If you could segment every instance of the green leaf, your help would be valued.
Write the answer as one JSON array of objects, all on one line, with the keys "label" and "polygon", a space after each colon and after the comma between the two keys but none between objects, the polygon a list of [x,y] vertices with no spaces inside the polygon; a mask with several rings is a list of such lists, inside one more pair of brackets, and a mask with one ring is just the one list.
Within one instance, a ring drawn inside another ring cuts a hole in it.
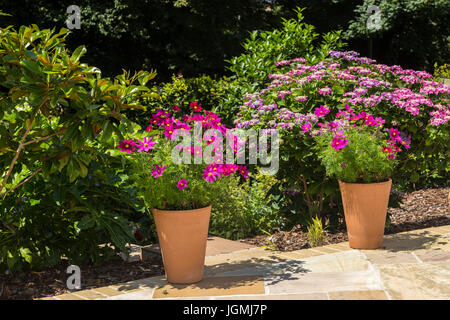
[{"label": "green leaf", "polygon": [[41,68],[40,67],[36,62],[29,60],[24,60],[19,63],[28,70],[32,72],[37,74],[41,74],[42,72]]},{"label": "green leaf", "polygon": [[73,161],[73,157],[69,162],[67,166],[67,173],[69,177],[69,180],[71,183],[76,180],[76,179],[79,175],[80,174],[78,165]]},{"label": "green leaf", "polygon": [[11,271],[12,270],[17,261],[17,257],[15,256],[8,250],[7,253],[7,259],[6,257],[8,267]]},{"label": "green leaf", "polygon": [[95,222],[94,218],[90,215],[84,215],[81,219],[78,224],[78,228],[81,230],[84,230],[89,229],[95,226]]},{"label": "green leaf", "polygon": [[67,154],[60,159],[59,158],[59,162],[58,171],[61,172],[61,171],[67,164],[70,158],[70,156],[68,152]]},{"label": "green leaf", "polygon": [[76,48],[71,57],[70,60],[74,63],[78,62],[81,56],[84,55],[87,50],[86,49],[84,46],[80,46]]},{"label": "green leaf", "polygon": [[80,176],[83,178],[87,176],[88,172],[88,170],[86,166],[77,158],[76,159],[80,168]]},{"label": "green leaf", "polygon": [[31,263],[32,261],[32,254],[30,250],[31,249],[21,247],[19,250],[20,254],[24,259],[27,263]]},{"label": "green leaf", "polygon": [[79,150],[83,144],[84,140],[80,133],[78,131],[78,134],[71,139],[72,147],[72,151],[75,152]]},{"label": "green leaf", "polygon": [[113,126],[109,120],[106,120],[103,126],[102,135],[102,140],[105,141],[109,140],[110,139],[113,132]]}]

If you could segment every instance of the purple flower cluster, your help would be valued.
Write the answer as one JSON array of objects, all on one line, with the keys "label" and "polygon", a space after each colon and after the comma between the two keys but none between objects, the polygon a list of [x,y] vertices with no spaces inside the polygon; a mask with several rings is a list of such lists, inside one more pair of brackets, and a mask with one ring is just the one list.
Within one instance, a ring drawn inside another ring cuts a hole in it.
[{"label": "purple flower cluster", "polygon": [[[328,103],[349,104],[358,109],[369,110],[382,104],[389,108],[394,107],[405,111],[413,116],[421,115],[430,115],[429,123],[436,126],[448,123],[450,110],[449,100],[444,97],[450,93],[450,86],[430,80],[431,76],[428,72],[405,69],[398,65],[390,66],[379,64],[374,60],[362,57],[356,52],[329,51],[330,59],[309,66],[305,58],[279,61],[276,65],[280,68],[276,72],[268,76],[272,81],[267,88],[253,94],[244,95],[245,102],[241,108],[235,123],[237,127],[243,128],[255,126],[293,130],[297,129],[303,134],[309,130],[308,126],[302,117],[311,117],[312,114],[301,114],[296,110],[313,110],[315,118],[325,116],[319,112],[314,112],[321,104]],[[278,99],[285,100],[282,104],[292,110],[293,115],[274,107],[278,103]],[[250,111],[255,108],[258,112]]]}]

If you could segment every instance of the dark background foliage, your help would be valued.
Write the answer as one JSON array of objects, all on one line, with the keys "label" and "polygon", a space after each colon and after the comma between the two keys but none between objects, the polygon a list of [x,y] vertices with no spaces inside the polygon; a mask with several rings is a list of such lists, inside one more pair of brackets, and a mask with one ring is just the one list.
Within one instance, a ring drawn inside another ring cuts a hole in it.
[{"label": "dark background foliage", "polygon": [[[182,72],[186,77],[203,73],[212,74],[222,74],[224,69],[224,59],[228,59],[240,52],[240,44],[247,36],[247,30],[273,27],[277,25],[270,12],[265,12],[260,0],[243,1],[235,0],[215,0],[205,1],[193,0],[188,3],[157,0],[107,0],[97,1],[81,0],[76,3],[81,9],[81,29],[73,31],[68,42],[70,48],[85,44],[89,53],[86,59],[88,63],[96,62],[105,75],[109,76],[120,72],[122,68],[134,70],[155,68],[158,73],[158,81],[169,80],[172,73]],[[4,13],[9,13],[13,17],[5,17],[3,24],[24,25],[35,23],[42,27],[66,26],[66,8],[74,2],[66,0],[59,1],[31,0],[6,1],[1,0],[0,5]]]},{"label": "dark background foliage", "polygon": [[[185,77],[197,76],[201,74],[227,75],[227,60],[243,52],[241,44],[251,30],[272,30],[280,26],[283,18],[296,18],[295,7],[306,7],[304,22],[315,26],[318,34],[340,29],[344,31],[350,48],[387,64],[397,64],[410,68],[432,71],[435,62],[441,65],[449,61],[450,55],[448,44],[450,33],[449,29],[450,5],[448,1],[402,0],[391,1],[324,0],[307,1],[285,0],[189,0],[179,1],[157,0],[103,0],[99,1],[81,0],[76,3],[81,9],[81,29],[73,31],[68,40],[68,44],[71,49],[83,44],[88,48],[87,62],[99,66],[106,77],[117,74],[124,68],[132,70],[155,69],[158,74],[156,81],[169,81],[172,75],[182,72]],[[65,27],[66,9],[74,1],[64,0],[51,1],[41,0],[0,0],[0,8],[12,17],[2,17],[2,25],[11,24],[17,26],[35,23],[42,27]],[[365,23],[369,15],[366,11],[371,3],[382,7],[382,30],[372,34],[367,33]],[[369,48],[371,37],[373,50]]]}]

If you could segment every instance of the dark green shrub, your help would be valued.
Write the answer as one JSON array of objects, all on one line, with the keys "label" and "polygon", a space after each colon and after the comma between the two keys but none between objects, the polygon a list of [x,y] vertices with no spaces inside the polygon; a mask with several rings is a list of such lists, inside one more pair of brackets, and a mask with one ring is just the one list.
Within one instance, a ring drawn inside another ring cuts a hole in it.
[{"label": "dark green shrub", "polygon": [[259,174],[254,174],[251,179],[240,184],[236,182],[228,186],[228,187],[216,201],[213,206],[210,225],[210,234],[223,237],[229,239],[239,239],[264,234],[270,234],[284,227],[285,220],[279,213],[279,206],[274,196],[270,195],[270,189],[276,182],[276,178]]},{"label": "dark green shrub", "polygon": [[435,77],[436,81],[440,81],[445,83],[448,84],[450,83],[450,66],[447,64],[446,64],[439,66],[438,65],[436,62],[434,66],[435,69],[434,74],[434,79]]},{"label": "dark green shrub", "polygon": [[[59,264],[64,261],[77,264],[96,263],[109,259],[117,258],[117,252],[126,252],[125,244],[135,242],[132,228],[150,232],[149,223],[144,218],[143,210],[132,189],[127,186],[126,176],[110,167],[121,165],[114,164],[112,159],[104,156],[106,163],[91,162],[88,175],[71,183],[61,174],[51,174],[48,180],[39,177],[29,181],[14,193],[8,194],[2,201],[0,208],[0,221],[15,229],[9,229],[0,223],[0,273],[8,269],[13,272],[21,270],[42,268]],[[150,236],[144,232],[146,239]]]},{"label": "dark green shrub", "polygon": [[[119,167],[101,152],[114,143],[113,136],[137,128],[121,112],[131,108],[141,108],[139,101],[154,96],[145,85],[155,74],[141,71],[132,76],[127,71],[113,79],[101,78],[100,70],[79,61],[86,50],[83,46],[71,52],[64,46],[68,30],[62,29],[58,33],[53,30],[41,29],[34,25],[30,27],[21,26],[17,32],[13,27],[0,28],[0,162],[2,176],[0,187],[0,241],[1,245],[0,260],[1,268],[19,269],[28,263],[32,267],[58,263],[62,254],[73,261],[96,262],[99,243],[113,243],[117,250],[125,251],[124,242],[132,240],[131,225],[119,209],[135,210],[131,200],[125,201],[121,195],[127,193],[124,185],[118,182],[114,169]],[[90,176],[95,177],[100,185],[85,180]],[[101,185],[105,180],[109,187]],[[111,178],[102,177],[102,172]]]},{"label": "dark green shrub", "polygon": [[152,90],[159,95],[157,98],[149,99],[146,103],[147,110],[143,113],[141,110],[128,112],[129,118],[143,126],[147,125],[148,119],[156,110],[163,109],[174,112],[173,106],[179,107],[178,114],[189,114],[191,111],[190,102],[196,101],[201,105],[203,109],[216,112],[221,116],[225,124],[231,124],[233,116],[237,111],[240,101],[232,101],[233,92],[237,90],[236,85],[236,81],[226,77],[215,79],[207,75],[191,78],[185,78],[180,74],[172,76],[172,81],[153,86]]},{"label": "dark green shrub", "polygon": [[283,60],[288,60],[297,57],[305,57],[310,63],[315,63],[327,56],[329,50],[337,50],[344,47],[345,44],[340,39],[340,31],[332,32],[325,34],[320,38],[313,25],[304,23],[303,9],[296,8],[297,19],[282,19],[282,26],[278,29],[271,31],[255,31],[251,32],[249,38],[243,43],[244,53],[229,60],[230,65],[228,68],[238,80],[240,85],[246,88],[246,92],[253,92],[263,87],[268,81],[267,77],[275,68],[275,62]]}]

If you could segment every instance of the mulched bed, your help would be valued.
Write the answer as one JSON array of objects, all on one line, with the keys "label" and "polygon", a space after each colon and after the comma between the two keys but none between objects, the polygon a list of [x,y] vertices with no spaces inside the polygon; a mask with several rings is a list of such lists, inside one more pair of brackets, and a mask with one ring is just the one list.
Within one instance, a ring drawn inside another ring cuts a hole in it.
[{"label": "mulched bed", "polygon": [[[448,196],[450,191],[450,188],[439,188],[437,189],[427,189],[406,193],[399,193],[402,202],[399,208],[389,208],[388,211],[391,215],[391,223],[384,234],[389,234],[450,224],[450,208]],[[270,248],[282,251],[289,251],[310,248],[307,232],[303,231],[299,225],[287,232],[278,232],[270,236],[261,236],[239,240],[242,242],[258,246],[266,245]],[[329,232],[325,231],[324,240],[324,245],[342,242],[349,240],[344,225],[340,229]]]},{"label": "mulched bed", "polygon": [[[400,208],[388,208],[391,215],[391,224],[385,233],[388,234],[450,224],[450,218],[448,198],[450,188],[442,188],[438,189],[429,189],[401,194],[402,204]],[[66,273],[67,265],[55,268],[50,268],[40,271],[24,272],[12,275],[0,275],[0,299],[32,299],[39,298],[67,293],[66,282],[69,275]],[[152,261],[144,261],[132,262],[116,261],[97,266],[89,266],[81,267],[82,273],[81,279],[83,290],[115,284],[164,274],[164,270],[160,259],[156,258]],[[290,232],[279,232],[269,236],[258,236],[253,238],[239,240],[242,242],[258,246],[270,244],[271,248],[283,251],[287,251],[310,248],[307,233],[301,230],[300,226],[296,226]],[[347,241],[347,235],[345,229],[325,233],[324,244],[329,244]]]}]

